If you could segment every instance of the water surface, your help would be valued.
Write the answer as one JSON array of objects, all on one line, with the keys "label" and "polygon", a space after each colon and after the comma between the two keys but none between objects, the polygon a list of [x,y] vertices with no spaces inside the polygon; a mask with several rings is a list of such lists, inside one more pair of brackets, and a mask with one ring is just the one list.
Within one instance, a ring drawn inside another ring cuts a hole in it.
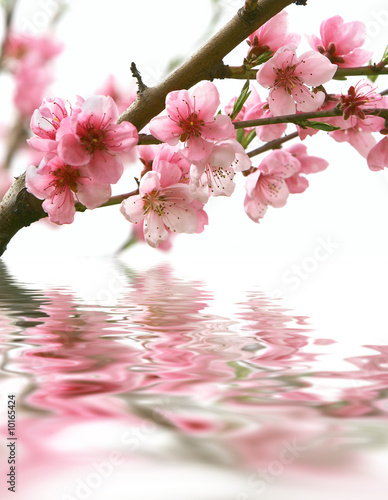
[{"label": "water surface", "polygon": [[[181,279],[165,264],[139,273],[116,263],[114,274],[82,297],[70,286],[56,285],[44,288],[16,280],[4,264],[0,262],[0,329],[2,356],[0,378],[3,411],[8,393],[17,394],[17,493],[13,495],[6,490],[7,450],[2,446],[1,459],[3,498],[54,500],[95,499],[177,500],[336,499],[385,499],[388,491],[384,464],[387,458],[388,424],[388,345],[368,345],[368,339],[353,352],[348,352],[337,342],[314,331],[309,318],[295,316],[258,290],[244,290],[244,300],[233,304],[224,314],[215,313],[220,309],[212,290],[203,283]],[[0,423],[4,444],[7,433],[5,410]]]}]

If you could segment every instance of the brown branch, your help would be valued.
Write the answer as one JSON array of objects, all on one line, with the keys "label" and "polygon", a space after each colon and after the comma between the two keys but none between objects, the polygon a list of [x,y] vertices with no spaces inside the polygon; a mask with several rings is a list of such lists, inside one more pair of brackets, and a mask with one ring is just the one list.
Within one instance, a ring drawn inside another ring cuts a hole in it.
[{"label": "brown branch", "polygon": [[[243,65],[237,66],[221,65],[214,74],[212,78],[221,79],[234,79],[255,80],[257,75],[258,69],[253,69],[247,68]],[[384,75],[388,74],[388,68],[377,64],[372,64],[364,67],[344,68],[338,68],[332,79],[342,79],[348,76],[367,76]]]},{"label": "brown branch", "polygon": [[252,158],[253,157],[258,155],[264,152],[266,152],[272,149],[279,149],[282,144],[291,140],[299,136],[298,132],[294,132],[292,133],[277,139],[275,139],[253,150],[248,153],[248,157]]},{"label": "brown branch", "polygon": [[189,88],[203,80],[214,80],[217,69],[223,66],[222,59],[238,45],[263,24],[288,5],[294,0],[261,0],[247,2],[245,7],[241,9],[229,22],[189,59],[157,86],[148,88],[136,100],[119,118],[119,122],[128,121],[134,124],[140,130],[155,116],[164,109],[166,95],[171,91]]},{"label": "brown branch", "polygon": [[[166,95],[173,90],[188,89],[200,81],[214,78],[215,70],[223,65],[222,59],[254,31],[295,0],[246,0],[246,3],[231,20],[186,62],[182,65],[157,86],[144,89],[133,104],[120,116],[118,123],[128,121],[135,125],[139,131],[155,116],[164,109]],[[25,190],[24,175],[18,178],[8,191],[0,204],[0,256],[4,253],[7,245],[13,236],[23,227],[46,216],[41,207],[42,201],[35,198]]]}]

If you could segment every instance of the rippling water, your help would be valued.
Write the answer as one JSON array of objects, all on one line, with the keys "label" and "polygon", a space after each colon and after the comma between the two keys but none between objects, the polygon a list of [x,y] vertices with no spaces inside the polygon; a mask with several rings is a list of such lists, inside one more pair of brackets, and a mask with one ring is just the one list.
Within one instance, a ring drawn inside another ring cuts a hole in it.
[{"label": "rippling water", "polygon": [[[386,499],[388,485],[384,471],[388,445],[388,345],[364,345],[363,355],[343,351],[333,339],[323,338],[309,326],[308,318],[295,317],[258,291],[247,290],[243,301],[233,304],[227,315],[215,314],[213,291],[200,283],[179,279],[167,265],[140,272],[120,268],[117,275],[88,296],[78,297],[71,287],[35,288],[33,284],[20,284],[0,262],[0,311],[2,420],[0,424],[2,437],[7,438],[6,395],[16,393],[17,405],[17,499],[65,500],[84,499],[184,500],[329,499]],[[13,495],[6,490],[7,451],[3,445],[0,458],[3,495]]]}]

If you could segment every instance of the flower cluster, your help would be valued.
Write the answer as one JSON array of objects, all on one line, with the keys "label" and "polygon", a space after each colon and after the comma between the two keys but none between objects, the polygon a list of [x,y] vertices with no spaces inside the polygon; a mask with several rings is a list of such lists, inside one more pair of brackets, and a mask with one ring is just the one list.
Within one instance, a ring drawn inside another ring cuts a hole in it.
[{"label": "flower cluster", "polygon": [[20,114],[24,117],[29,117],[32,113],[39,105],[49,84],[53,81],[52,71],[50,68],[50,63],[54,57],[58,55],[62,50],[62,44],[53,41],[51,37],[45,36],[38,37],[26,34],[22,34],[11,32],[7,37],[4,48],[4,58],[6,66],[14,76],[15,80],[14,103]]},{"label": "flower cluster", "polygon": [[137,131],[133,125],[127,122],[117,125],[118,109],[112,98],[108,96],[95,96],[85,100],[79,97],[75,107],[69,107],[62,98],[45,99],[39,109],[34,112],[31,121],[31,128],[35,135],[28,141],[31,146],[46,153],[38,168],[32,165],[26,170],[26,189],[40,199],[45,200],[42,206],[48,214],[51,221],[58,224],[71,223],[74,218],[76,200],[92,210],[109,200],[111,193],[111,184],[117,183],[123,172],[123,165],[118,155],[134,147],[138,141]]},{"label": "flower cluster", "polygon": [[[250,169],[251,163],[242,146],[234,139],[235,129],[229,116],[216,113],[221,101],[214,83],[204,83],[191,92],[184,90],[169,93],[166,98],[167,115],[154,118],[150,123],[150,130],[156,138],[167,144],[149,149],[142,147],[141,151],[142,159],[145,169],[139,187],[139,195],[133,196],[122,203],[121,212],[131,223],[143,223],[145,242],[154,247],[168,240],[172,234],[202,232],[209,219],[202,208],[211,196],[231,196],[235,186],[233,179],[235,172]],[[179,147],[180,142],[184,147]]]},{"label": "flower cluster", "polygon": [[[61,51],[61,46],[46,37],[28,37],[9,34],[4,45],[3,62],[16,78],[16,102],[21,115],[32,115],[30,126],[33,134],[27,144],[41,155],[26,172],[26,188],[43,202],[42,206],[53,223],[61,224],[73,222],[77,201],[90,210],[106,203],[111,196],[111,185],[117,183],[123,173],[123,160],[136,159],[141,167],[141,174],[135,178],[138,188],[129,195],[123,195],[120,211],[127,220],[136,225],[133,238],[146,241],[152,247],[169,248],[175,233],[200,233],[208,222],[205,206],[211,198],[232,195],[235,189],[235,178],[239,175],[245,178],[244,212],[255,222],[260,222],[269,207],[283,207],[291,194],[302,193],[309,187],[308,175],[327,169],[327,160],[307,154],[307,147],[301,142],[323,130],[337,142],[349,142],[366,160],[371,171],[378,171],[388,166],[388,98],[380,95],[370,81],[363,80],[346,84],[343,93],[332,93],[325,85],[334,78],[346,79],[348,68],[367,64],[373,54],[363,48],[366,37],[366,26],[358,21],[346,22],[338,15],[322,21],[319,35],[306,35],[311,50],[300,50],[301,37],[289,29],[287,12],[281,11],[248,37],[249,48],[242,65],[233,69],[239,79],[242,72],[254,82],[245,84],[240,94],[232,98],[222,114],[220,94],[215,84],[210,82],[201,83],[193,89],[174,90],[166,95],[164,111],[149,122],[146,132],[152,134],[150,145],[135,147],[139,140],[135,127],[127,121],[117,123],[119,114],[135,100],[135,94],[123,92],[111,76],[94,96],[85,100],[81,97],[72,105],[60,98],[42,98],[42,90],[50,80],[46,63]],[[376,73],[388,66],[387,51],[380,62],[368,67]],[[255,155],[273,150],[256,163]],[[298,140],[290,146],[283,145],[292,138]],[[247,153],[247,148],[253,142],[258,146]],[[284,135],[291,126],[295,132]],[[377,133],[385,135],[378,142]]]}]

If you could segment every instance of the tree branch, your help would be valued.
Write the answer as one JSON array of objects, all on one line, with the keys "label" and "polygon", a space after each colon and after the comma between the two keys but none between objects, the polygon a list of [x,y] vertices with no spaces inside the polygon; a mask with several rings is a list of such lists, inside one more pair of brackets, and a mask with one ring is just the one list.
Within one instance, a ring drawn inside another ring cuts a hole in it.
[{"label": "tree branch", "polygon": [[[215,76],[215,70],[223,65],[222,59],[253,32],[279,12],[295,0],[246,0],[245,6],[216,34],[186,62],[182,65],[157,86],[149,88],[144,88],[135,101],[119,118],[118,123],[129,121],[140,131],[151,119],[164,109],[166,95],[173,90],[187,89],[203,80],[212,80]],[[35,198],[26,191],[24,182],[25,176],[21,175],[14,183],[4,197],[0,205],[0,256],[4,253],[7,245],[11,239],[21,228],[47,216],[41,207],[42,201]]]},{"label": "tree branch", "polygon": [[184,63],[157,86],[148,88],[136,100],[119,118],[119,122],[128,121],[135,125],[139,131],[155,116],[164,109],[166,95],[170,92],[175,90],[188,89],[203,80],[214,80],[218,68],[223,66],[222,59],[242,42],[253,32],[288,5],[294,0],[261,0],[247,2],[245,6],[216,34],[188,60]]},{"label": "tree branch", "polygon": [[[223,65],[218,68],[218,70],[214,73],[213,78],[218,79],[234,79],[255,80],[257,75],[258,69],[250,69],[245,67],[244,65],[240,66],[235,66]],[[332,79],[342,79],[348,76],[369,76],[384,75],[388,74],[388,67],[380,66],[377,63],[363,67],[345,68],[338,68]]]}]

